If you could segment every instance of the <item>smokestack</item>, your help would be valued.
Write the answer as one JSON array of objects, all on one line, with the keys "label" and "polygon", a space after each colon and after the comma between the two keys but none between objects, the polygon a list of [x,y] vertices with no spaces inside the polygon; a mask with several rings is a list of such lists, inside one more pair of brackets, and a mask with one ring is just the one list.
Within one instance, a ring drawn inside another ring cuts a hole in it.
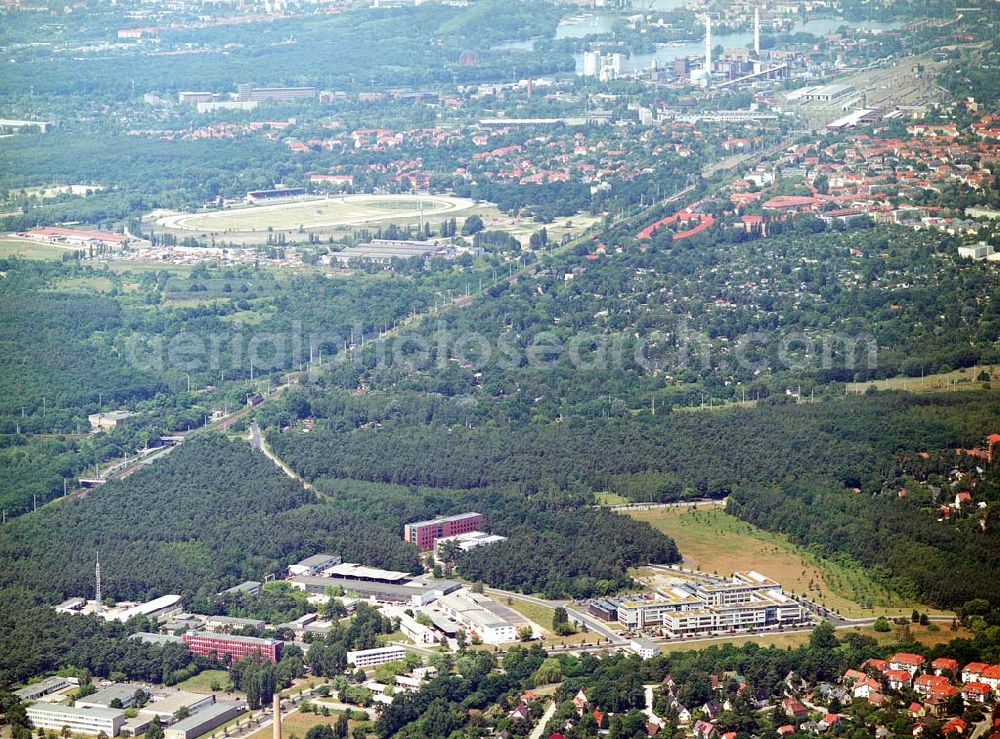
[{"label": "smokestack", "polygon": [[710,15],[706,14],[705,19],[705,67],[706,79],[710,80],[712,65],[712,49],[711,26],[711,20]]},{"label": "smokestack", "polygon": [[759,8],[755,8],[754,17],[754,28],[753,49],[758,58],[760,54],[760,23]]},{"label": "smokestack", "polygon": [[273,696],[273,739],[282,739],[281,716],[281,702],[279,694],[275,693]]}]

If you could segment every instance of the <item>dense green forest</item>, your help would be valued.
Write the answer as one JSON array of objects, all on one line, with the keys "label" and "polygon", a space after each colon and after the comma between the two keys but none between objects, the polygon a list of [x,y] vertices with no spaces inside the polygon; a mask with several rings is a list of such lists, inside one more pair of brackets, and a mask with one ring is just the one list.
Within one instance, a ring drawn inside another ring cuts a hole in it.
[{"label": "dense green forest", "polygon": [[[896,495],[915,474],[906,461],[930,451],[947,466],[954,449],[980,446],[985,436],[1000,428],[1000,398],[993,392],[935,394],[874,393],[812,404],[777,404],[718,412],[643,413],[601,420],[572,419],[560,424],[469,422],[451,401],[434,406],[396,398],[391,415],[375,397],[358,403],[316,426],[309,434],[271,429],[267,437],[279,455],[349,508],[362,500],[349,492],[349,479],[411,486],[408,514],[426,513],[411,500],[432,500],[440,513],[455,510],[455,498],[493,513],[490,521],[499,532],[518,531],[516,517],[544,520],[545,504],[567,509],[588,500],[591,493],[609,489],[641,502],[730,496],[732,512],[765,528],[783,532],[830,555],[845,554],[866,565],[888,587],[939,605],[955,607],[978,596],[1000,603],[995,517],[1000,513],[1000,490],[988,475],[975,492],[983,516],[937,522],[932,494]],[[472,578],[552,592],[538,583],[526,548],[517,569],[508,567],[519,547],[512,545],[479,550],[460,560],[459,569]],[[513,487],[528,503],[506,502],[495,486]],[[291,407],[313,410],[298,392],[285,398]],[[517,541],[541,552],[551,545],[522,536]],[[938,502],[948,503],[947,493],[938,492]],[[376,428],[367,412],[379,413]],[[458,495],[455,488],[474,492]],[[963,578],[948,576],[962,570]]]},{"label": "dense green forest", "polygon": [[[79,652],[61,646],[80,644],[79,649],[110,651],[109,664],[119,659],[112,643],[120,632],[91,625],[91,620],[53,614],[51,605],[68,596],[91,595],[96,552],[100,551],[104,594],[115,599],[149,598],[168,593],[182,593],[198,611],[260,616],[293,616],[295,606],[277,593],[252,601],[216,599],[217,591],[246,579],[259,579],[318,551],[337,552],[346,560],[411,572],[420,572],[417,548],[402,541],[402,525],[409,517],[479,505],[512,540],[489,557],[470,559],[469,569],[489,582],[562,595],[607,592],[629,584],[625,569],[648,561],[671,562],[679,558],[673,542],[647,525],[604,511],[574,508],[579,503],[553,493],[551,502],[498,491],[471,496],[459,492],[412,498],[408,512],[395,505],[406,488],[380,490],[352,485],[322,501],[245,444],[206,432],[184,443],[163,460],[121,481],[111,482],[82,498],[43,508],[0,529],[0,610],[11,635],[0,655],[0,683],[70,664]],[[347,632],[327,642],[357,644],[362,637]],[[554,558],[525,560],[525,554],[542,548]],[[34,623],[52,623],[51,629],[35,632]],[[98,664],[87,657],[71,664],[86,666]],[[585,535],[592,546],[578,547]]]},{"label": "dense green forest", "polygon": [[[1000,429],[1000,395],[992,391],[918,396],[899,393],[875,393],[810,404],[779,403],[715,413],[684,411],[630,414],[604,419],[571,419],[559,424],[499,421],[479,416],[475,407],[467,410],[460,399],[441,399],[433,405],[401,397],[373,394],[320,423],[308,434],[271,430],[267,436],[276,452],[309,480],[340,477],[408,485],[469,489],[513,482],[532,490],[554,487],[592,491],[613,490],[639,501],[670,501],[688,497],[724,497],[739,487],[801,477],[831,482],[841,488],[858,486],[869,492],[879,491],[897,454],[979,445],[985,435]],[[281,401],[302,408],[301,395],[293,393]],[[314,415],[322,415],[327,405],[305,405]]]},{"label": "dense green forest", "polygon": [[[165,461],[136,473],[124,481],[111,482],[83,498],[47,508],[17,520],[0,531],[0,556],[4,563],[0,586],[23,586],[50,600],[87,593],[93,578],[94,553],[100,550],[105,593],[118,599],[148,597],[174,592],[191,596],[200,589],[211,593],[245,579],[260,578],[315,552],[327,550],[340,552],[345,559],[405,570],[417,568],[417,552],[396,533],[365,526],[361,515],[317,504],[312,494],[246,445],[210,433],[180,445]],[[361,526],[368,535],[355,536]]]}]

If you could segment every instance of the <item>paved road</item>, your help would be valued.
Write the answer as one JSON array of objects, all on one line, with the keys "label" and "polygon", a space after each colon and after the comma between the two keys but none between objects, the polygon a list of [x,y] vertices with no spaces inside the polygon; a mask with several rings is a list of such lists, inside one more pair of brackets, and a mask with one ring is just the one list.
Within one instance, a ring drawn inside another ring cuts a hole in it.
[{"label": "paved road", "polygon": [[541,739],[547,724],[556,711],[556,704],[554,700],[550,700],[545,711],[529,735],[528,739]]}]

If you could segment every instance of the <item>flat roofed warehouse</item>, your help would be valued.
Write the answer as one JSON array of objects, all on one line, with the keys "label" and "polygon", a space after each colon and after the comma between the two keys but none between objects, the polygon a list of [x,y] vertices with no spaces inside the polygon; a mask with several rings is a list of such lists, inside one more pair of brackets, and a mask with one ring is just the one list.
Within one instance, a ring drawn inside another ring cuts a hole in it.
[{"label": "flat roofed warehouse", "polygon": [[19,697],[22,701],[31,701],[69,687],[72,683],[67,679],[60,677],[49,677],[38,682],[21,689],[15,691],[15,695]]},{"label": "flat roofed warehouse", "polygon": [[220,701],[180,721],[165,729],[164,733],[165,739],[193,739],[202,735],[245,712],[247,706],[241,701]]},{"label": "flat roofed warehouse", "polygon": [[392,603],[401,603],[420,606],[432,602],[436,597],[461,587],[458,583],[447,581],[440,581],[432,584],[416,582],[401,584],[300,575],[290,579],[292,585],[309,593],[322,594],[329,588],[340,588],[349,594],[354,593],[363,598],[370,598],[378,601]]},{"label": "flat roofed warehouse", "polygon": [[432,256],[441,246],[436,241],[404,241],[376,239],[366,243],[351,247],[335,252],[330,255],[331,260],[335,260],[341,264],[345,264],[352,260],[389,261],[395,259],[406,259]]}]

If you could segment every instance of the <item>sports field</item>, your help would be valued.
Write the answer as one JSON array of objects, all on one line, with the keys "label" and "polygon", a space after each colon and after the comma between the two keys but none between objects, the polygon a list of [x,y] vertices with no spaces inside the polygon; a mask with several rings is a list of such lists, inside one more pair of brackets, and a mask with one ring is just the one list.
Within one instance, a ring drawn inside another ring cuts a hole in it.
[{"label": "sports field", "polygon": [[728,514],[718,504],[699,504],[695,511],[687,507],[629,511],[628,515],[645,522],[674,538],[687,566],[709,573],[728,575],[735,571],[756,570],[780,582],[787,591],[803,595],[850,618],[869,616],[877,614],[909,615],[914,607],[933,613],[937,612],[887,592],[868,577],[862,568],[849,568],[820,557],[788,541],[786,537],[759,529]]},{"label": "sports field", "polygon": [[285,231],[327,229],[346,226],[360,226],[392,221],[398,223],[417,222],[421,215],[438,220],[458,216],[475,208],[477,204],[470,199],[437,195],[342,195],[272,204],[248,206],[194,214],[171,214],[158,216],[157,225],[171,230],[219,233],[244,233],[258,231]]}]

